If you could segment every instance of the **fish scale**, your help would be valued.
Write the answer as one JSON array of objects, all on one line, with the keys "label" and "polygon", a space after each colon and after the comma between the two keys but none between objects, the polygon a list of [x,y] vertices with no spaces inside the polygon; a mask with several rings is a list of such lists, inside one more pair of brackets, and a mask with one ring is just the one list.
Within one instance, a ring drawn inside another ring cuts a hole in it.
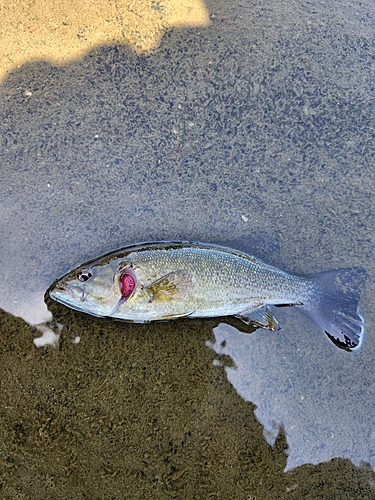
[{"label": "fish scale", "polygon": [[241,255],[211,248],[180,248],[157,251],[153,250],[139,254],[135,253],[129,254],[129,258],[138,265],[142,263],[154,271],[156,276],[161,276],[176,269],[188,271],[191,275],[195,293],[199,293],[207,300],[214,300],[206,296],[209,289],[215,293],[215,297],[220,296],[228,305],[228,296],[232,299],[245,299],[249,302],[262,300],[283,302],[296,300],[296,292],[298,288],[298,296],[310,290],[306,285],[306,279],[290,275],[270,266],[264,264],[259,260],[245,258]]}]

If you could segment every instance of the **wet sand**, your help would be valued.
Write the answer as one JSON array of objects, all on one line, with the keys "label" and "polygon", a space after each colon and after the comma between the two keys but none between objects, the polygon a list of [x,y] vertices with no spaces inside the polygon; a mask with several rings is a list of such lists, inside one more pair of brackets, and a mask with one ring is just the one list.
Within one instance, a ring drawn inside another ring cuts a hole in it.
[{"label": "wet sand", "polygon": [[[214,353],[205,347],[206,340],[212,340],[212,330],[216,320],[202,322],[190,320],[147,326],[101,321],[52,305],[54,316],[70,326],[57,349],[51,347],[43,349],[29,346],[36,333],[22,321],[1,313],[1,409],[2,423],[0,428],[1,456],[1,483],[2,498],[41,498],[50,499],[79,498],[145,499],[158,498],[198,499],[209,498],[225,499],[326,498],[348,499],[374,498],[368,481],[375,479],[372,469],[365,466],[357,468],[347,460],[338,459],[316,466],[307,465],[285,474],[287,442],[281,431],[274,447],[269,446],[263,437],[262,428],[254,416],[254,405],[244,402],[228,382],[223,367],[213,365]],[[77,346],[72,341],[77,335],[82,339]],[[223,359],[224,364],[232,361]]]}]

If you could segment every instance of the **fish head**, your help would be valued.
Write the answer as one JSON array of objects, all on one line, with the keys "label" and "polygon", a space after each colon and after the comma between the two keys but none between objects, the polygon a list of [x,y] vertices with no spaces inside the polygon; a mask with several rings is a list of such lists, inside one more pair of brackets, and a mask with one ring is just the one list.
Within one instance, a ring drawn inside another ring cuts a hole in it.
[{"label": "fish head", "polygon": [[50,289],[49,294],[51,298],[69,307],[92,315],[101,317],[113,315],[124,302],[129,299],[135,290],[137,281],[135,275],[130,268],[121,269],[108,265],[84,265],[77,268],[54,282]]}]

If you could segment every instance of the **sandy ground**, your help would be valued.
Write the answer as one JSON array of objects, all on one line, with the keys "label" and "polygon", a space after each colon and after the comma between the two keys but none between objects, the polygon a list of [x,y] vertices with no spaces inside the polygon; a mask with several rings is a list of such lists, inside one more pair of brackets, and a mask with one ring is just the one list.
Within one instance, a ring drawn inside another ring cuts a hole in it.
[{"label": "sandy ground", "polygon": [[[55,499],[74,498],[151,499],[155,498],[200,499],[213,498],[222,499],[329,498],[346,499],[375,497],[368,481],[375,476],[367,466],[357,469],[347,460],[336,460],[316,466],[305,466],[285,474],[287,444],[282,431],[273,448],[267,444],[254,414],[254,405],[244,402],[228,383],[223,367],[213,366],[214,353],[205,348],[205,341],[212,338],[212,331],[215,321],[180,321],[178,335],[172,323],[150,327],[135,326],[94,320],[51,304],[55,316],[69,325],[70,334],[65,334],[58,348],[31,348],[30,344],[35,332],[21,321],[1,313],[1,480],[2,498],[34,498]],[[83,340],[77,346],[72,341],[77,335]],[[223,365],[232,363],[229,359],[222,359]]]},{"label": "sandy ground", "polygon": [[102,1],[80,0],[73,0],[53,2],[43,0],[29,1],[17,0],[13,2],[2,0],[0,34],[2,51],[0,62],[0,80],[7,73],[27,62],[46,60],[57,65],[78,59],[90,50],[100,45],[122,43],[128,44],[138,53],[150,52],[158,47],[164,32],[174,27],[201,27],[209,25],[209,17],[207,9],[201,0],[165,0],[161,1],[127,0]]},{"label": "sandy ground", "polygon": [[[0,289],[15,311],[23,299],[33,310],[52,280],[78,263],[127,243],[154,238],[188,238],[222,242],[250,233],[257,236],[259,254],[264,257],[272,244],[271,262],[297,272],[313,272],[337,265],[356,265],[373,260],[374,236],[372,121],[373,25],[365,3],[342,2],[324,7],[314,2],[237,2],[234,9],[225,3],[175,2],[4,2],[1,7],[1,193],[0,236],[3,278]],[[217,355],[205,346],[218,322],[185,320],[148,326],[122,324],[88,317],[47,301],[55,320],[65,325],[58,348],[36,348],[31,340],[40,333],[21,319],[0,310],[0,499],[229,499],[233,500],[316,499],[374,499],[375,474],[367,463],[356,468],[349,460],[339,458],[317,465],[305,465],[285,474],[287,438],[281,430],[274,446],[269,446],[254,414],[255,406],[243,400],[228,381],[224,367],[234,363],[226,357],[214,365]],[[375,316],[370,304],[368,318]]]}]

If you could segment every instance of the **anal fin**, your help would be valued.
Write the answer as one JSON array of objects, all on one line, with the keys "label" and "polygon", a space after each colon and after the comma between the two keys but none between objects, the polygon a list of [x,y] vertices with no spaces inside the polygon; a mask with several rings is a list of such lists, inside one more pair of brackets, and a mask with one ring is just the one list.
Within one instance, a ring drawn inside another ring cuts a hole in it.
[{"label": "anal fin", "polygon": [[267,329],[272,331],[276,331],[280,328],[278,323],[272,314],[268,307],[262,307],[257,309],[243,312],[234,316],[236,317],[248,325],[252,325],[259,328]]}]

